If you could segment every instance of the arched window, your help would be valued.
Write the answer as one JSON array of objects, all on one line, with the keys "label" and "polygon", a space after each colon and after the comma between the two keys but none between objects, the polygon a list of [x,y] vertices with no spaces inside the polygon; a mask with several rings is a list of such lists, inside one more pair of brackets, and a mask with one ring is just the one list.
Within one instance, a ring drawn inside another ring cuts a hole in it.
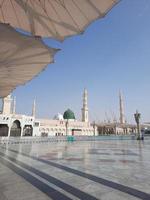
[{"label": "arched window", "polygon": [[15,120],[12,125],[10,132],[10,136],[14,137],[17,136],[21,136],[21,125],[19,120]]},{"label": "arched window", "polygon": [[32,125],[25,125],[23,131],[23,136],[32,136],[33,132],[33,128]]}]

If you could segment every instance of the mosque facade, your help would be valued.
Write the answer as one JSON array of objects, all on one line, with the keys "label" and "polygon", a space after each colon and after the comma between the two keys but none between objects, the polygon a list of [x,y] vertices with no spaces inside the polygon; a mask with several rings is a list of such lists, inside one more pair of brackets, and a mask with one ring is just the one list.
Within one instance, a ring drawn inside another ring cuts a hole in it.
[{"label": "mosque facade", "polygon": [[32,111],[32,115],[31,116],[20,114],[16,114],[16,100],[11,98],[11,95],[9,95],[3,99],[3,102],[2,111],[0,114],[0,137],[5,137],[26,136],[44,136],[42,137],[51,136],[57,136],[78,135],[87,135],[91,136],[96,135],[98,134],[96,125],[89,122],[88,99],[88,94],[86,88],[83,93],[82,119],[81,120],[77,120],[73,111],[69,109],[66,110],[63,115],[59,113],[55,115],[53,119],[38,119],[35,117],[36,111],[36,104],[34,100]]}]

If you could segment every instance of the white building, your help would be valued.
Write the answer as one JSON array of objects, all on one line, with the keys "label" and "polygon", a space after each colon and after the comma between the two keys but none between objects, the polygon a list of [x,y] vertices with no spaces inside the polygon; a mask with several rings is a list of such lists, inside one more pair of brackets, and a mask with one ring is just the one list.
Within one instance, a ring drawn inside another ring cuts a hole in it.
[{"label": "white building", "polygon": [[36,109],[36,105],[34,100],[32,111],[32,116],[29,116],[20,114],[16,114],[15,109],[16,111],[16,101],[14,97],[14,101],[10,95],[4,98],[3,100],[3,104],[2,111],[0,115],[0,135],[1,137],[28,136],[50,136],[71,135],[97,135],[97,128],[95,125],[91,125],[89,121],[88,112],[88,106],[87,102],[88,98],[87,90],[86,89],[84,90],[83,99],[82,116],[82,120],[78,121],[75,117],[74,113],[69,109],[65,111],[63,115],[59,114],[58,114],[53,118],[55,119],[36,119],[35,117]]}]

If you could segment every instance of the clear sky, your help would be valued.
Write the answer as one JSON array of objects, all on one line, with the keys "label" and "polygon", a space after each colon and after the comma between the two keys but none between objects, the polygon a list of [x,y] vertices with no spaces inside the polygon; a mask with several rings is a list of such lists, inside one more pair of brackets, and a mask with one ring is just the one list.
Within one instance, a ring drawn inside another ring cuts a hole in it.
[{"label": "clear sky", "polygon": [[122,0],[119,4],[112,9],[104,19],[97,21],[90,25],[83,35],[72,37],[61,43],[46,39],[45,43],[52,47],[60,48],[62,49],[55,57],[55,63],[48,66],[46,70],[33,80],[24,86],[18,87],[13,93],[17,100],[17,112],[19,113],[30,114],[32,106],[33,99],[36,98],[37,104],[37,116],[42,117],[51,118],[58,112],[62,113],[68,108],[72,109],[78,119],[81,115],[82,97],[83,88],[88,88],[89,98],[89,106],[90,118],[91,120],[101,121],[106,119],[105,111],[109,117],[112,118],[113,112],[118,119],[119,102],[118,101],[118,93],[120,88],[124,96],[125,110],[126,118],[128,122],[133,122],[133,114],[137,108],[142,113],[142,121],[150,121],[150,0]]}]

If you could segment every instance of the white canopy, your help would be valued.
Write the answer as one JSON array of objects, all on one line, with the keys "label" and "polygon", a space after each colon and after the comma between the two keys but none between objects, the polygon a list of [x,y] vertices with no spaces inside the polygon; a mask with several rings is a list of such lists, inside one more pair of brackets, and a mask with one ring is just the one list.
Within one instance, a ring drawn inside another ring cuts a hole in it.
[{"label": "white canopy", "polygon": [[7,23],[16,28],[19,28],[26,31],[39,36],[46,37],[50,37],[54,38],[58,40],[62,40],[66,37],[82,33],[87,26],[93,21],[97,19],[105,16],[105,14],[120,0],[0,0],[0,22]]},{"label": "white canopy", "polygon": [[43,70],[47,65],[48,63],[52,63],[53,61],[53,57],[57,50],[57,49],[50,48],[46,46],[45,45],[39,37],[31,37],[21,34],[14,29],[10,26],[9,25],[0,23],[0,97],[4,97],[8,95],[16,86],[24,84],[28,81],[30,80]]}]

